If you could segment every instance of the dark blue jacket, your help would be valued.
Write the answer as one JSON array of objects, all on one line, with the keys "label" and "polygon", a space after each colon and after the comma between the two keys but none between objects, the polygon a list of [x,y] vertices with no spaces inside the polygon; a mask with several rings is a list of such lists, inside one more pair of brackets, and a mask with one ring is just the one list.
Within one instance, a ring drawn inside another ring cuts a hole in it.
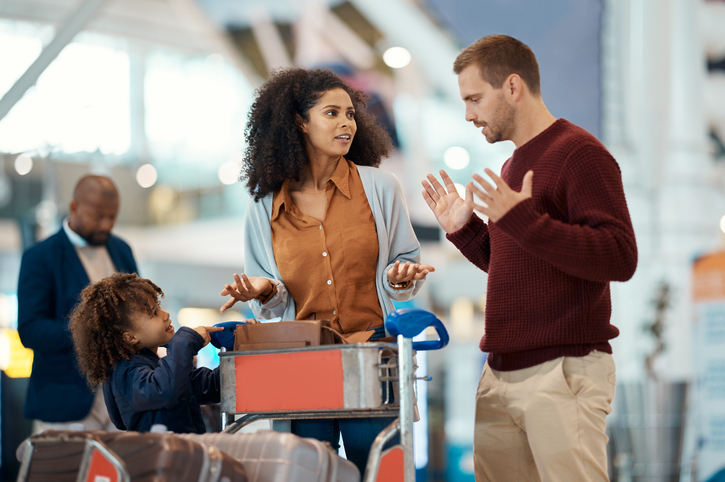
[{"label": "dark blue jacket", "polygon": [[[27,250],[22,257],[18,286],[18,330],[23,346],[34,350],[33,366],[26,399],[24,413],[26,418],[37,419],[47,422],[64,422],[80,420],[87,416],[92,406],[94,395],[88,387],[85,377],[77,368],[71,335],[68,329],[69,315],[79,299],[80,291],[91,282],[73,246],[62,228],[58,232]],[[110,236],[106,247],[117,271],[132,273],[138,270],[130,247],[118,237]]]},{"label": "dark blue jacket", "polygon": [[121,430],[148,431],[153,424],[162,424],[175,433],[202,433],[206,431],[199,404],[216,403],[220,402],[220,376],[218,367],[213,370],[206,368],[193,369],[193,357],[203,346],[203,337],[190,328],[182,327],[172,338],[167,347],[167,355],[161,358],[146,348],[127,361],[118,362],[103,387],[105,401],[112,423]]}]

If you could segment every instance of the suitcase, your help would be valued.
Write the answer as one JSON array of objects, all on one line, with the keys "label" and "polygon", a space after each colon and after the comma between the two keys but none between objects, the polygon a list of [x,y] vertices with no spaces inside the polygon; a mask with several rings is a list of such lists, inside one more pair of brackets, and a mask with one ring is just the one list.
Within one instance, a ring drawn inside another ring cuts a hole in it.
[{"label": "suitcase", "polygon": [[234,351],[281,349],[297,348],[313,346],[330,345],[340,342],[341,335],[332,329],[329,320],[297,320],[293,321],[286,321],[252,324],[238,324],[234,330]]},{"label": "suitcase", "polygon": [[310,438],[303,438],[290,433],[282,433],[269,430],[262,430],[255,433],[227,433],[181,434],[180,437],[214,446],[220,450],[241,461],[244,465],[249,482],[359,482],[361,477],[358,469],[353,463],[341,457],[326,443]]},{"label": "suitcase", "polygon": [[[173,434],[126,432],[79,431],[54,431],[50,430],[31,437],[26,443],[32,445],[23,451],[23,463],[18,480],[33,482],[77,482],[79,473],[87,474],[93,461],[86,453],[87,440],[95,441],[110,453],[106,465],[114,458],[120,459],[120,474],[129,476],[132,482],[244,482],[248,480],[241,462],[214,447]],[[85,476],[80,480],[89,480]],[[124,480],[121,475],[117,480]]]}]

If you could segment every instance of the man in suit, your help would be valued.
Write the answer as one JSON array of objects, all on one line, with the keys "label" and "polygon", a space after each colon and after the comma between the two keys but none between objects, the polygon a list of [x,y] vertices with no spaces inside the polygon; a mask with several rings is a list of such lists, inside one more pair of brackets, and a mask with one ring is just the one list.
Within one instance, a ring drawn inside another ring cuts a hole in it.
[{"label": "man in suit", "polygon": [[116,221],[120,203],[118,192],[112,181],[105,176],[87,175],[78,180],[70,206],[70,213],[57,233],[27,250],[22,257],[18,286],[18,330],[23,345],[35,351],[24,413],[26,418],[35,420],[34,433],[47,429],[66,430],[72,423],[80,423],[88,430],[106,430],[110,425],[101,390],[92,391],[77,368],[72,338],[68,328],[69,316],[85,286],[117,272],[138,272],[129,244],[110,233]]}]

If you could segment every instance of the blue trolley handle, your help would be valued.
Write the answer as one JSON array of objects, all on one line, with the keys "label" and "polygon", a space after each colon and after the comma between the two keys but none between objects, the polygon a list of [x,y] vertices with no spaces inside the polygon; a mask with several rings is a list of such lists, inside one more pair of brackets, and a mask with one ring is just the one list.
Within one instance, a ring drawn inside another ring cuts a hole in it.
[{"label": "blue trolley handle", "polygon": [[209,333],[211,339],[210,341],[212,345],[218,349],[224,348],[230,351],[234,349],[234,332],[238,325],[247,324],[245,321],[224,321],[226,322],[221,322],[214,325],[216,327],[222,327],[225,329],[220,332],[215,332]]},{"label": "blue trolley handle", "polygon": [[430,340],[413,342],[413,350],[431,350],[440,349],[446,346],[449,341],[449,335],[444,325],[434,314],[424,310],[415,308],[407,308],[393,311],[388,316],[385,322],[385,328],[391,335],[395,336],[402,335],[407,338],[413,338],[424,331],[427,327],[434,327],[439,337],[439,340]]}]

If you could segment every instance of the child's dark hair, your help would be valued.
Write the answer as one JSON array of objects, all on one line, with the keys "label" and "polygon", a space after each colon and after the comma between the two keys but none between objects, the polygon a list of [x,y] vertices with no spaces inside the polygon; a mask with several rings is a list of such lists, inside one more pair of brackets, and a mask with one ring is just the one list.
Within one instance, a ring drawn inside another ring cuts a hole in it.
[{"label": "child's dark hair", "polygon": [[89,386],[93,387],[107,380],[111,369],[118,361],[130,359],[136,352],[135,347],[124,340],[123,333],[133,329],[133,318],[136,313],[143,312],[152,315],[155,307],[159,302],[159,297],[163,297],[163,291],[148,279],[140,278],[135,274],[118,273],[85,287],[81,294],[81,299],[70,316],[70,326],[77,358],[81,370],[85,373]]}]

